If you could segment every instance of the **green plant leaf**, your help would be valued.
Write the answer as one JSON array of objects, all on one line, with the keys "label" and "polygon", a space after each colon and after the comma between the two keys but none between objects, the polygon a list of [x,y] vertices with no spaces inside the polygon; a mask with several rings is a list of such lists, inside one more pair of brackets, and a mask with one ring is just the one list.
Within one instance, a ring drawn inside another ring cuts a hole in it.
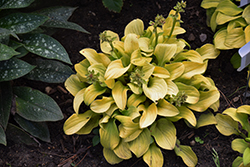
[{"label": "green plant leaf", "polygon": [[34,30],[41,25],[47,20],[48,20],[48,17],[40,15],[28,13],[15,13],[8,15],[0,19],[0,27],[3,28],[8,29],[14,33],[18,34],[22,34],[30,32],[33,30]]},{"label": "green plant leaf", "polygon": [[25,48],[29,51],[40,56],[50,59],[56,59],[64,62],[70,64],[72,64],[69,58],[68,54],[64,48],[58,41],[51,37],[47,35],[43,34],[28,34],[21,37],[22,43],[23,43]]},{"label": "green plant leaf", "polygon": [[242,12],[244,10],[240,8],[234,3],[230,0],[222,0],[218,5],[216,11],[218,11],[230,16],[234,16]]},{"label": "green plant leaf", "polygon": [[7,39],[5,38],[9,38],[10,34],[11,35],[17,39],[19,40],[18,36],[13,32],[11,30],[3,28],[0,28],[0,43],[2,43]]},{"label": "green plant leaf", "polygon": [[173,117],[167,118],[170,120],[175,122],[183,118],[184,119],[190,123],[188,124],[190,124],[194,127],[195,127],[197,123],[196,118],[193,112],[194,111],[192,111],[185,106],[182,105],[181,107],[177,107],[177,109],[178,109],[180,113],[177,115]]},{"label": "green plant leaf", "polygon": [[14,57],[16,58],[21,58],[28,54],[30,52],[26,49],[24,49],[26,48],[22,46],[16,49],[16,50],[19,54]]},{"label": "green plant leaf", "polygon": [[123,5],[123,0],[102,0],[103,5],[111,11],[118,12],[118,14],[121,10]]},{"label": "green plant leaf", "polygon": [[8,122],[11,109],[12,102],[12,98],[13,94],[12,93],[12,89],[11,82],[0,82],[0,128],[1,126],[5,129],[6,129]]},{"label": "green plant leaf", "polygon": [[234,139],[231,144],[231,148],[235,151],[237,151],[242,154],[243,154],[243,153],[245,150],[249,145],[244,139]]},{"label": "green plant leaf", "polygon": [[201,4],[201,8],[202,7],[206,9],[212,8],[213,7],[217,7],[219,3],[221,0],[203,0]]},{"label": "green plant leaf", "polygon": [[196,129],[197,128],[198,128],[209,125],[217,124],[216,118],[214,116],[211,112],[207,112],[209,113],[204,113],[200,115],[197,121]]},{"label": "green plant leaf", "polygon": [[[243,158],[239,156],[233,161],[232,166],[233,167],[243,167]],[[244,165],[244,167],[245,167],[245,166]]]},{"label": "green plant leaf", "polygon": [[0,61],[0,81],[7,81],[19,78],[25,75],[31,71],[31,70],[35,68],[35,67],[29,64],[24,61],[23,61],[19,59],[14,58],[4,61]]},{"label": "green plant leaf", "polygon": [[129,90],[128,87],[124,86],[120,81],[117,81],[115,84],[115,85],[112,90],[112,97],[113,97],[115,102],[119,109],[120,108],[122,110],[124,110],[126,106],[127,102],[127,91]]},{"label": "green plant leaf", "polygon": [[114,152],[119,158],[124,159],[130,159],[132,156],[131,152],[129,148],[129,144],[123,140],[120,140],[120,142],[118,146],[114,149]]},{"label": "green plant leaf", "polygon": [[157,108],[155,103],[153,103],[148,106],[144,106],[143,104],[138,107],[138,111],[143,111],[142,115],[140,119],[139,124],[141,129],[145,128],[151,125],[152,124],[153,124],[157,117]]},{"label": "green plant leaf", "polygon": [[247,147],[244,152],[243,155],[243,163],[245,166],[249,164],[250,162],[250,155],[249,157],[250,153],[250,147]]},{"label": "green plant leaf", "polygon": [[141,36],[142,34],[143,36],[144,30],[144,24],[142,20],[140,19],[135,19],[133,20],[128,24],[127,25],[125,28],[124,33],[125,36],[131,33],[133,33]]},{"label": "green plant leaf", "polygon": [[214,36],[214,44],[217,49],[224,50],[228,50],[233,48],[229,46],[227,46],[225,45],[225,41],[227,36],[227,30],[226,28],[222,28],[216,32]]},{"label": "green plant leaf", "polygon": [[185,83],[179,82],[175,82],[175,83],[177,86],[180,92],[185,92],[185,94],[187,97],[185,102],[190,104],[194,104],[198,102],[200,97],[200,94],[198,90],[193,86],[184,84]]},{"label": "green plant leaf", "polygon": [[85,134],[88,134],[95,128],[99,125],[100,115],[98,115],[94,114],[91,118],[80,130],[75,133],[81,135]]},{"label": "green plant leaf", "polygon": [[124,160],[120,158],[114,153],[114,151],[110,149],[108,149],[104,147],[103,150],[103,154],[108,163],[113,165],[116,164],[120,163],[120,162]]},{"label": "green plant leaf", "polygon": [[2,0],[0,3],[0,9],[6,9],[17,8],[21,8],[28,7],[31,3],[35,1],[36,0],[21,0],[23,1],[17,0]]},{"label": "green plant leaf", "polygon": [[201,55],[203,61],[209,59],[216,59],[220,53],[220,51],[219,50],[215,48],[215,46],[211,44],[204,44],[203,46],[195,50]]},{"label": "green plant leaf", "polygon": [[85,84],[84,83],[80,81],[78,76],[74,74],[72,74],[65,82],[65,87],[73,96],[77,96],[75,95],[84,88],[85,88]]},{"label": "green plant leaf", "polygon": [[107,68],[105,75],[105,79],[107,80],[119,78],[121,76],[130,68],[131,64],[130,64],[126,67],[123,66],[122,61],[121,59],[117,59],[119,60],[112,61]]},{"label": "green plant leaf", "polygon": [[225,44],[225,46],[233,48],[240,48],[246,44],[245,38],[245,34],[242,27],[238,27],[240,28],[235,28],[227,32],[227,33],[224,44]]},{"label": "green plant leaf", "polygon": [[61,110],[57,104],[52,98],[45,94],[37,90],[32,90],[32,88],[19,86],[21,87],[14,87],[13,91],[15,96],[16,96],[16,111],[19,115],[28,120],[36,122],[49,121],[57,121],[62,119],[63,117]]},{"label": "green plant leaf", "polygon": [[226,23],[232,20],[235,20],[241,17],[241,15],[237,16],[231,16],[224,14],[220,12],[218,12],[216,19],[216,23],[217,25],[221,25]]},{"label": "green plant leaf", "polygon": [[52,60],[36,59],[32,59],[32,62],[29,63],[37,67],[25,76],[25,77],[31,80],[35,80],[50,83],[63,83],[70,75],[74,73],[72,69],[68,66],[58,61]]},{"label": "green plant leaf", "polygon": [[231,57],[230,61],[234,68],[236,69],[240,67],[241,65],[241,58],[238,52],[237,52]]},{"label": "green plant leaf", "polygon": [[170,61],[170,60],[175,54],[177,50],[177,45],[175,44],[158,44],[155,48],[154,55],[156,56],[158,63],[159,66],[164,66],[165,63]]},{"label": "green plant leaf", "polygon": [[168,117],[170,117],[175,116],[179,114],[179,110],[173,105],[164,99],[160,99],[158,102],[157,109],[157,114],[161,116]]},{"label": "green plant leaf", "polygon": [[99,144],[100,142],[100,137],[97,135],[96,135],[92,138],[92,142],[93,146],[95,146]]},{"label": "green plant leaf", "polygon": [[160,148],[157,147],[155,143],[154,143],[152,144],[151,144],[148,150],[143,156],[143,161],[147,163],[149,167],[162,167],[163,165],[164,158],[162,153],[160,149]]},{"label": "green plant leaf", "polygon": [[242,17],[245,19],[248,24],[250,24],[250,5],[248,5],[244,10],[242,14]]},{"label": "green plant leaf", "polygon": [[2,144],[6,146],[7,144],[5,132],[2,126],[0,126],[0,144]]},{"label": "green plant leaf", "polygon": [[83,94],[83,98],[86,105],[90,105],[95,99],[98,96],[102,94],[106,91],[106,88],[101,87],[99,84],[93,84],[88,87],[86,89]]},{"label": "green plant leaf", "polygon": [[46,123],[44,122],[35,122],[29,121],[23,118],[17,114],[14,117],[15,121],[19,124],[20,127],[29,133],[33,136],[38,138],[46,142],[50,142],[50,135],[48,127]]},{"label": "green plant leaf", "polygon": [[215,117],[217,121],[216,127],[220,133],[226,136],[229,136],[233,134],[239,135],[238,124],[238,122],[234,121],[231,117],[227,115],[217,114]]}]

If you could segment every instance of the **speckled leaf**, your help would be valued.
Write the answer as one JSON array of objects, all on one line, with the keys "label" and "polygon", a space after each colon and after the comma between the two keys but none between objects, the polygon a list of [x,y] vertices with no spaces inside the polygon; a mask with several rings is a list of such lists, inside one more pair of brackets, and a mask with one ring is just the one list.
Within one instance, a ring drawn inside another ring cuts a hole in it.
[{"label": "speckled leaf", "polygon": [[30,32],[38,27],[44,23],[48,18],[48,17],[40,15],[35,14],[21,13],[15,13],[8,15],[0,19],[0,27],[11,30],[13,32],[17,34],[22,34]]},{"label": "speckled leaf", "polygon": [[28,6],[33,2],[35,1],[33,0],[2,0],[0,3],[0,9],[4,9],[19,8],[23,8]]},{"label": "speckled leaf", "polygon": [[57,121],[62,119],[63,117],[61,110],[57,104],[52,98],[41,92],[37,90],[32,90],[31,88],[27,87],[14,87],[13,91],[16,97],[16,113],[28,120],[36,122],[49,121]]},{"label": "speckled leaf", "polygon": [[26,48],[22,46],[22,47],[17,48],[16,51],[20,53],[19,54],[14,56],[17,58],[19,58],[23,57],[29,53],[30,52],[26,49],[24,49]]},{"label": "speckled leaf", "polygon": [[30,35],[22,36],[22,41],[24,45],[25,48],[31,52],[40,56],[50,59],[56,59],[62,61],[66,63],[71,64],[71,62],[67,53],[63,46],[56,40],[53,38],[47,35],[43,34],[28,34]]},{"label": "speckled leaf", "polygon": [[38,138],[42,140],[42,141],[49,142],[50,142],[50,136],[48,127],[46,123],[44,122],[35,122],[29,121],[23,118],[17,114],[16,114],[14,118],[15,120],[19,125],[23,129],[29,133],[33,136]]},{"label": "speckled leaf", "polygon": [[31,80],[35,80],[40,81],[51,83],[63,83],[70,75],[74,73],[72,69],[68,66],[63,64],[63,63],[53,60],[33,59],[31,64],[37,67],[33,70],[27,75],[25,77]]},{"label": "speckled leaf", "polygon": [[8,122],[11,108],[12,100],[12,87],[10,82],[0,82],[0,128],[1,126],[5,129],[6,129]]},{"label": "speckled leaf", "polygon": [[11,35],[17,39],[19,39],[17,35],[13,32],[8,29],[2,28],[0,28],[0,41],[1,43],[7,39],[5,38],[9,38],[10,34]]},{"label": "speckled leaf", "polygon": [[2,127],[1,125],[0,127],[0,144],[2,144],[6,146],[7,142],[6,141],[6,136],[3,128]]},{"label": "speckled leaf", "polygon": [[25,75],[31,71],[31,70],[35,67],[29,64],[24,61],[17,59],[13,58],[5,61],[1,61],[0,64],[0,81],[7,81],[19,78]]},{"label": "speckled leaf", "polygon": [[14,55],[18,55],[19,53],[15,51],[15,50],[8,46],[1,43],[0,44],[0,61],[7,60],[14,56]]}]

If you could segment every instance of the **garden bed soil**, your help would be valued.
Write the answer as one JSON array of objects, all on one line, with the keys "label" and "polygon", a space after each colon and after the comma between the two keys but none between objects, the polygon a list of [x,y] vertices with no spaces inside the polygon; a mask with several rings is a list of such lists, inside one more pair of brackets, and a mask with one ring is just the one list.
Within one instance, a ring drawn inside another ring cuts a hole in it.
[{"label": "garden bed soil", "polygon": [[[15,84],[32,87],[45,93],[46,87],[51,87],[53,93],[49,94],[59,105],[64,115],[64,119],[60,121],[52,123],[48,123],[50,129],[51,139],[50,143],[39,141],[39,146],[30,146],[16,143],[9,139],[7,147],[0,145],[0,167],[22,167],[26,166],[31,167],[57,167],[55,166],[69,167],[78,164],[78,167],[111,167],[103,157],[101,144],[92,147],[92,139],[95,134],[83,135],[75,135],[69,136],[65,135],[62,129],[64,121],[74,112],[72,106],[73,96],[66,91],[63,84],[50,84],[25,80],[17,80]],[[143,19],[146,28],[150,20],[154,20],[154,18],[157,14],[161,14],[166,18],[171,8],[176,5],[177,0],[125,0],[121,13],[113,13],[104,8],[100,0],[79,0],[69,1],[65,0],[63,1],[57,1],[62,5],[78,7],[70,19],[70,21],[77,23],[92,34],[87,34],[70,30],[60,30],[53,35],[66,49],[70,57],[73,64],[80,62],[84,57],[78,53],[82,48],[92,48],[100,52],[99,43],[99,33],[105,30],[110,30],[118,33],[122,37],[125,26],[132,20],[136,18]],[[220,134],[214,126],[209,126],[198,129],[193,129],[189,128],[181,121],[176,124],[177,128],[177,135],[182,144],[191,145],[198,158],[198,167],[211,167],[215,166],[212,154],[212,147],[216,150],[219,156],[221,167],[229,167],[239,154],[231,149],[231,142],[236,136],[231,136],[227,137]],[[230,63],[230,58],[235,51],[222,51],[217,60],[210,60],[205,76],[212,77],[221,94],[219,113],[229,107],[237,107],[243,104],[243,97],[244,89],[236,90],[246,85],[246,71],[238,72],[234,69]],[[206,43],[212,43],[214,34],[206,24],[206,11],[200,7],[201,0],[188,0],[187,5],[186,12],[182,14],[182,26],[187,32],[179,37],[184,39],[191,45],[192,49],[196,49]],[[164,167],[181,167],[185,166],[181,158],[176,156],[174,151],[162,150],[164,157]],[[130,167],[137,166],[142,167],[147,166],[142,159],[134,157],[112,166],[117,167]],[[204,142],[202,145],[194,141],[195,137],[200,137]],[[249,104],[249,99],[245,102]]]}]

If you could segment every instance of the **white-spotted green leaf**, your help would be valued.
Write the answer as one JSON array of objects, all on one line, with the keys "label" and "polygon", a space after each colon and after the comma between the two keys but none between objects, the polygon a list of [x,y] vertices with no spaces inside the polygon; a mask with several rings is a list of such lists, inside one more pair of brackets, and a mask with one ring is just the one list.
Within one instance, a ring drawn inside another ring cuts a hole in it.
[{"label": "white-spotted green leaf", "polygon": [[0,126],[0,144],[2,144],[6,146],[7,144],[5,132],[2,126]]},{"label": "white-spotted green leaf", "polygon": [[107,97],[103,96],[102,99],[95,100],[92,104],[91,102],[90,108],[93,112],[98,113],[103,113],[107,111],[111,106],[114,102],[114,99],[111,97]]},{"label": "white-spotted green leaf", "polygon": [[245,34],[242,27],[238,27],[240,28],[235,28],[229,31],[229,33],[228,31],[225,39],[225,43],[224,44],[229,47],[234,48],[240,48],[246,44],[245,39]]},{"label": "white-spotted green leaf", "polygon": [[225,40],[227,36],[227,29],[224,28],[223,30],[223,28],[219,30],[215,33],[214,38],[214,44],[216,48],[216,49],[225,50],[232,49],[232,47],[228,46],[225,45]]},{"label": "white-spotted green leaf", "polygon": [[100,116],[98,115],[93,115],[87,123],[78,131],[75,133],[81,135],[88,134],[95,128],[99,125]]},{"label": "white-spotted green leaf", "polygon": [[158,102],[157,107],[158,115],[166,117],[170,117],[175,116],[179,114],[179,110],[173,105],[169,103],[169,102],[164,99],[160,99]]},{"label": "white-spotted green leaf", "polygon": [[217,122],[216,127],[220,133],[226,136],[229,136],[233,134],[239,135],[238,124],[238,122],[234,121],[231,117],[227,115],[217,114],[215,117]]},{"label": "white-spotted green leaf", "polygon": [[98,96],[102,94],[106,91],[106,88],[101,87],[99,84],[93,84],[91,85],[85,89],[83,96],[84,101],[86,105],[90,105],[95,99]]},{"label": "white-spotted green leaf", "polygon": [[187,60],[194,62],[201,63],[203,63],[203,60],[201,56],[197,51],[193,50],[190,50],[186,52],[182,52],[176,55],[174,59],[175,62],[181,62]]},{"label": "white-spotted green leaf", "polygon": [[250,164],[250,155],[249,157],[250,153],[250,147],[247,147],[244,152],[243,155],[243,163],[245,166]]},{"label": "white-spotted green leaf", "polygon": [[85,84],[84,83],[80,81],[78,76],[74,74],[72,74],[65,82],[65,88],[74,96],[81,90],[85,87]]},{"label": "white-spotted green leaf", "polygon": [[125,140],[121,140],[119,144],[114,150],[114,152],[119,158],[124,159],[130,159],[132,156],[131,152],[129,148],[129,144],[126,142],[123,141]]},{"label": "white-spotted green leaf", "polygon": [[170,61],[170,60],[175,54],[177,50],[177,45],[175,44],[158,44],[155,49],[154,54],[156,56],[158,63],[159,66],[164,66],[165,63]]},{"label": "white-spotted green leaf", "polygon": [[184,92],[187,97],[185,102],[190,104],[194,104],[198,102],[200,97],[200,94],[198,90],[193,86],[184,84],[180,82],[176,82],[175,84],[176,84],[180,92]]},{"label": "white-spotted green leaf", "polygon": [[176,129],[173,123],[170,121],[164,118],[161,118],[151,126],[150,130],[152,135],[155,139],[156,143],[162,148],[169,150],[173,150],[174,149],[177,137],[176,136]]},{"label": "white-spotted green leaf", "polygon": [[152,143],[149,148],[147,152],[143,155],[143,159],[145,163],[146,162],[149,167],[161,167],[163,166],[164,158],[160,148],[157,147],[155,143]]},{"label": "white-spotted green leaf", "polygon": [[212,8],[213,7],[217,7],[219,3],[221,0],[203,0],[201,4],[201,8],[202,7],[206,9]]},{"label": "white-spotted green leaf", "polygon": [[74,73],[72,69],[68,66],[58,61],[52,60],[34,59],[33,59],[31,63],[29,63],[37,67],[34,69],[29,73],[25,77],[31,80],[42,81],[42,82],[53,83],[62,83]]},{"label": "white-spotted green leaf", "polygon": [[[19,40],[19,38],[15,33],[8,29],[4,28],[0,28],[0,43],[2,43],[7,44],[9,40],[9,37],[10,35],[14,37]],[[11,39],[8,45],[9,46],[10,46],[14,49],[15,49],[17,48],[13,48],[11,45],[11,41],[12,41]]]},{"label": "white-spotted green leaf", "polygon": [[71,64],[68,54],[64,48],[58,41],[51,37],[47,35],[43,34],[30,34],[28,35],[22,36],[21,38],[25,48],[29,51],[40,56],[50,59],[54,59],[62,61],[66,63]]},{"label": "white-spotted green leaf", "polygon": [[86,88],[82,88],[84,89],[79,90],[76,94],[73,101],[73,108],[76,114],[80,113],[79,112],[79,109],[81,105],[84,100],[84,95]]},{"label": "white-spotted green leaf", "polygon": [[232,20],[234,20],[241,17],[241,15],[237,16],[231,16],[224,14],[220,12],[218,12],[216,19],[216,21],[217,25],[221,25],[226,23]]},{"label": "white-spotted green leaf", "polygon": [[30,52],[26,49],[24,49],[26,48],[22,46],[16,49],[16,50],[19,54],[14,57],[16,58],[21,58],[28,54]]},{"label": "white-spotted green leaf", "polygon": [[2,0],[0,3],[0,9],[4,9],[19,8],[23,8],[28,6],[33,2],[36,0]]},{"label": "white-spotted green leaf", "polygon": [[16,111],[19,115],[28,120],[36,122],[47,121],[57,121],[62,119],[63,115],[60,108],[57,104],[52,98],[45,94],[37,90],[32,90],[31,88],[27,87],[14,87],[13,91],[15,96],[16,96],[16,103],[15,101],[16,107]]},{"label": "white-spotted green leaf", "polygon": [[210,44],[206,44],[204,45],[200,48],[196,49],[196,50],[201,56],[203,61],[209,59],[213,59],[217,58],[217,57],[220,53],[221,52],[217,49],[216,49],[214,45]]},{"label": "white-spotted green leaf", "polygon": [[157,117],[157,108],[155,103],[152,103],[151,105],[147,107],[143,105],[143,104],[138,107],[138,111],[143,111],[142,115],[140,119],[139,124],[141,129],[145,128],[151,125],[152,124],[153,124]]},{"label": "white-spotted green leaf", "polygon": [[182,75],[185,69],[185,65],[184,67],[183,63],[179,62],[175,62],[177,63],[166,64],[165,67],[170,73],[170,78],[168,79],[174,80]]},{"label": "white-spotted green leaf", "polygon": [[130,68],[131,64],[130,64],[126,67],[123,66],[122,61],[121,59],[117,59],[119,60],[112,61],[107,68],[105,75],[105,79],[107,80],[119,78],[121,76]]},{"label": "white-spotted green leaf", "polygon": [[108,163],[113,165],[116,164],[120,163],[120,162],[124,160],[120,158],[114,153],[114,151],[110,149],[104,147],[103,150],[103,154],[105,158]]},{"label": "white-spotted green leaf", "polygon": [[231,144],[231,146],[234,151],[238,151],[239,153],[243,154],[245,150],[249,145],[244,139],[242,139],[236,138],[238,139],[234,139]]},{"label": "white-spotted green leaf", "polygon": [[230,0],[224,0],[222,1],[218,4],[218,5],[216,9],[216,11],[218,11],[230,16],[234,16],[241,13],[244,10],[240,8],[237,5]]},{"label": "white-spotted green leaf", "polygon": [[12,102],[12,98],[13,98],[11,82],[0,82],[0,113],[0,127],[4,127],[2,128],[6,129],[8,122],[10,114]]},{"label": "white-spotted green leaf", "polygon": [[35,68],[36,67],[29,64],[24,61],[23,61],[19,59],[13,58],[5,61],[0,61],[0,81],[7,81],[19,78],[25,75]]},{"label": "white-spotted green leaf", "polygon": [[138,19],[135,19],[129,23],[125,28],[124,33],[125,36],[131,33],[133,33],[141,36],[144,32],[144,24],[142,20]]},{"label": "white-spotted green leaf", "polygon": [[204,113],[200,115],[197,121],[196,129],[197,128],[198,128],[209,125],[217,124],[217,122],[215,116],[210,112],[206,113]]},{"label": "white-spotted green leaf", "polygon": [[130,150],[139,158],[140,157],[144,154],[146,153],[149,148],[151,139],[151,135],[149,129],[147,128],[145,128],[136,139],[130,142],[129,143]]},{"label": "white-spotted green leaf", "polygon": [[245,19],[248,24],[250,24],[250,5],[248,5],[244,10],[242,14],[242,17]]},{"label": "white-spotted green leaf", "polygon": [[127,102],[127,91],[129,90],[128,87],[124,86],[120,81],[117,81],[115,84],[115,85],[112,90],[112,95],[116,104],[118,107],[119,108],[122,110],[124,110],[126,106]]},{"label": "white-spotted green leaf", "polygon": [[8,29],[17,34],[22,34],[30,32],[33,30],[34,30],[41,25],[47,20],[48,20],[48,17],[36,14],[26,13],[14,13],[9,15],[8,15],[0,19],[0,27],[3,28]]},{"label": "white-spotted green leaf", "polygon": [[196,155],[193,151],[190,146],[180,145],[180,144],[179,140],[177,140],[174,150],[177,156],[180,156],[184,162],[188,167],[195,167],[198,161],[198,159]]}]

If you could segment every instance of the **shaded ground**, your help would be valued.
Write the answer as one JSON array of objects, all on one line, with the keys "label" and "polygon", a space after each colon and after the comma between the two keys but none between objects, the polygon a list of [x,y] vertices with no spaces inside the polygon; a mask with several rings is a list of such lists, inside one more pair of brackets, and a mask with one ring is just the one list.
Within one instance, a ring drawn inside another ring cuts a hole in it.
[{"label": "shaded ground", "polygon": [[[50,96],[56,100],[61,108],[65,116],[64,120],[54,123],[49,123],[52,143],[47,143],[41,142],[40,147],[28,146],[20,144],[16,144],[9,139],[7,147],[0,145],[0,166],[6,167],[9,166],[16,167],[21,166],[38,167],[42,166],[49,167],[62,166],[66,167],[75,164],[79,163],[78,167],[107,167],[111,166],[105,160],[102,154],[102,148],[100,144],[92,148],[92,140],[93,134],[82,136],[75,135],[71,136],[66,136],[63,132],[62,127],[65,120],[73,113],[72,104],[72,96],[62,90],[64,84],[49,84],[37,82],[25,81],[21,81],[20,85],[27,85],[45,92],[47,86],[51,87],[54,91]],[[126,25],[132,20],[136,18],[142,19],[146,27],[151,19],[152,21],[157,14],[161,14],[166,17],[171,9],[176,3],[176,0],[125,0],[122,11],[118,14],[110,12],[103,7],[100,0],[79,0],[69,1],[65,0],[62,5],[77,6],[79,7],[74,13],[70,20],[80,25],[90,32],[90,35],[70,30],[60,30],[53,36],[65,47],[69,54],[73,64],[77,63],[84,58],[78,52],[84,48],[89,47],[100,51],[99,46],[99,33],[108,29],[118,33],[122,37],[123,31]],[[215,166],[212,156],[211,148],[213,148],[218,152],[220,159],[221,167],[229,167],[238,154],[230,148],[231,142],[234,136],[227,137],[220,135],[216,129],[212,126],[205,127],[197,130],[187,128],[182,121],[177,123],[177,134],[182,144],[189,145],[193,141],[195,137],[199,137],[204,140],[204,144],[200,144],[196,143],[192,148],[198,157],[199,161],[197,166],[202,167],[210,167]],[[234,93],[237,89],[246,85],[246,71],[239,73],[233,68],[229,61],[233,51],[225,51],[215,60],[210,60],[207,72],[205,74],[213,79],[221,93],[221,104],[219,113],[230,106],[237,107],[242,104],[242,96],[244,89]],[[206,43],[212,43],[213,34],[206,24],[205,10],[200,7],[200,0],[189,0],[187,4],[186,12],[182,14],[183,25],[181,26],[187,30],[186,34],[181,36],[191,45],[192,49],[196,49]],[[164,162],[164,167],[185,166],[180,157],[177,157],[173,151],[169,151],[163,150]],[[141,167],[148,166],[143,162],[142,158],[138,159],[134,156],[131,160],[121,162],[113,167],[128,167],[137,166]],[[199,39],[202,34],[206,34],[207,38],[203,42]]]}]

